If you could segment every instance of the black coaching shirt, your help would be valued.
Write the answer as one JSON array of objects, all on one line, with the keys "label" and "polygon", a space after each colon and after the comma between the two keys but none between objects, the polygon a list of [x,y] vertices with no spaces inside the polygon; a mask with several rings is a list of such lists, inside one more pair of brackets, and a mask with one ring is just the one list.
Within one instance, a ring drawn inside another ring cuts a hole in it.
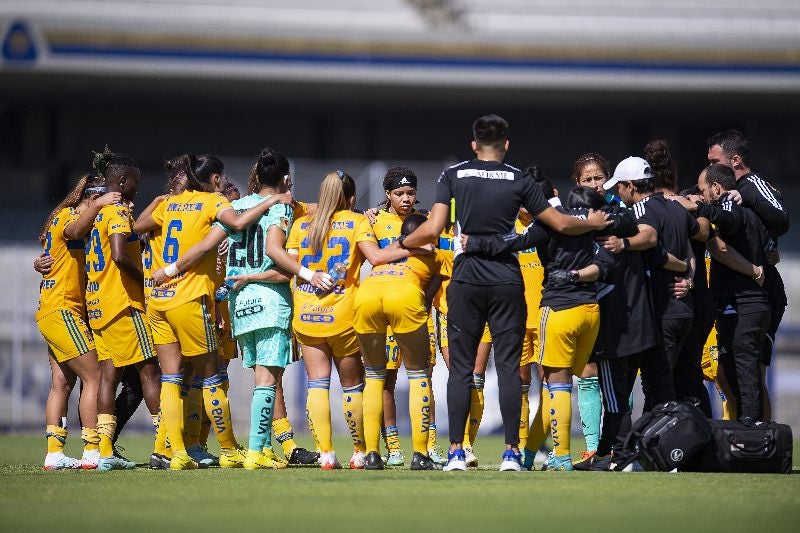
[{"label": "black coaching shirt", "polygon": [[[699,231],[699,225],[692,215],[678,203],[666,199],[662,193],[654,193],[634,204],[633,208],[638,224],[648,225],[656,230],[658,242],[667,252],[682,260],[689,256],[690,244],[689,239]],[[693,318],[693,298],[691,294],[679,299],[672,296],[670,284],[675,283],[676,273],[664,269],[651,263],[649,267],[654,307],[657,320],[672,319]]]},{"label": "black coaching shirt", "polygon": [[[492,235],[505,235],[514,232],[514,225],[520,206],[525,207],[533,217],[550,207],[540,188],[532,179],[523,176],[520,170],[510,165],[494,161],[471,160],[460,163],[445,170],[438,180],[434,202],[451,206],[451,198],[455,203],[455,242],[459,244],[459,236],[463,233],[471,236]],[[518,259],[510,250],[497,255],[465,254],[457,247],[455,255],[452,280],[479,285],[511,284],[523,285]]]}]

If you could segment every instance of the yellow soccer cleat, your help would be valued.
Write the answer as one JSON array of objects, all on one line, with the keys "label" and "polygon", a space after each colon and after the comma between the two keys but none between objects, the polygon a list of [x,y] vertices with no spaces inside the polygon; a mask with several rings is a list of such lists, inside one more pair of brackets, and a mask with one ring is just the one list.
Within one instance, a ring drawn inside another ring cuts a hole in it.
[{"label": "yellow soccer cleat", "polygon": [[252,450],[248,450],[243,465],[244,468],[248,470],[267,469],[283,469],[287,467],[284,463],[273,461],[266,453]]},{"label": "yellow soccer cleat", "polygon": [[170,461],[170,470],[190,470],[197,469],[198,465],[195,461],[191,459],[186,452],[174,452],[172,458]]},{"label": "yellow soccer cleat", "polygon": [[223,468],[242,468],[245,461],[245,455],[240,448],[222,448],[220,451],[219,462],[219,466]]},{"label": "yellow soccer cleat", "polygon": [[275,464],[277,469],[285,469],[288,465],[288,461],[285,459],[280,457],[276,454],[272,448],[265,447],[263,450],[263,455],[271,460]]}]

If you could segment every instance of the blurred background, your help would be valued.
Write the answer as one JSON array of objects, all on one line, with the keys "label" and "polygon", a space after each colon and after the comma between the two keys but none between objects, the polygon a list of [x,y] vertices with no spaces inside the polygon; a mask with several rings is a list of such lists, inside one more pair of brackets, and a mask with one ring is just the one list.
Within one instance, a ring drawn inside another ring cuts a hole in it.
[{"label": "blurred background", "polygon": [[[0,264],[7,296],[0,299],[0,429],[40,429],[50,379],[45,347],[34,322],[39,279],[30,264],[39,251],[36,236],[46,215],[88,167],[91,153],[105,146],[132,155],[142,168],[139,208],[162,190],[164,159],[183,153],[215,153],[223,158],[231,180],[243,186],[260,149],[271,145],[292,159],[296,198],[314,202],[322,175],[342,167],[357,179],[359,208],[374,206],[383,196],[381,181],[386,168],[401,164],[418,172],[420,206],[429,207],[436,179],[444,167],[470,157],[471,124],[480,114],[497,113],[511,122],[510,163],[521,166],[536,162],[564,193],[574,161],[584,152],[601,152],[613,166],[627,155],[641,155],[647,141],[661,137],[669,142],[683,186],[690,186],[706,162],[705,139],[719,130],[740,128],[751,141],[752,165],[781,191],[792,214],[800,210],[800,8],[797,0],[291,0],[0,0],[0,175],[8,197],[0,214]],[[769,379],[776,420],[800,426],[800,315],[791,308],[799,288],[800,229],[795,224],[780,244],[782,270],[790,300]],[[233,404],[237,427],[246,429],[252,379],[233,363]],[[304,371],[295,364],[287,373],[290,416],[298,429],[303,429]],[[447,423],[443,387],[447,375],[440,363],[436,375],[440,427]],[[489,369],[487,406],[496,405],[495,381]],[[489,408],[483,429],[489,431],[500,422]],[[399,413],[404,413],[404,375],[398,388]],[[149,423],[142,407],[135,423],[145,429]]]}]

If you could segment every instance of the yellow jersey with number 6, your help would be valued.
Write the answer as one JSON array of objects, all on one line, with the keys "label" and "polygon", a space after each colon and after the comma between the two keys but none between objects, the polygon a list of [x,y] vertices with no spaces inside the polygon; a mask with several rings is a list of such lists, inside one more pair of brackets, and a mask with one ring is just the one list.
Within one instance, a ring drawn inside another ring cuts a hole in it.
[{"label": "yellow jersey with number 6", "polygon": [[320,251],[314,253],[308,240],[308,234],[311,218],[306,216],[295,220],[286,243],[287,250],[297,250],[300,264],[314,271],[329,272],[337,262],[347,263],[347,272],[345,278],[336,284],[333,291],[326,294],[316,294],[313,285],[298,278],[294,294],[294,304],[293,329],[308,336],[323,337],[334,335],[353,327],[353,302],[356,288],[360,285],[360,268],[365,258],[358,247],[359,242],[368,241],[377,243],[369,221],[364,215],[343,209],[334,213],[323,247]]},{"label": "yellow jersey with number 6", "polygon": [[121,312],[129,307],[144,311],[144,292],[139,282],[121,271],[112,258],[110,239],[111,235],[120,234],[126,239],[126,251],[129,257],[136,262],[141,256],[141,249],[138,237],[132,230],[133,222],[129,208],[117,205],[107,205],[100,210],[96,217],[85,248],[87,281],[86,300],[87,315],[92,329],[99,329],[106,325]]},{"label": "yellow jersey with number 6", "polygon": [[[204,239],[210,230],[219,213],[232,208],[230,202],[219,194],[206,192],[188,190],[166,199],[153,210],[152,218],[161,228],[163,245],[158,248],[154,246],[151,254],[165,265],[177,261],[181,254]],[[198,264],[162,285],[152,289],[148,303],[154,310],[165,311],[170,310],[204,295],[213,297],[216,274],[216,251],[205,255]]]}]

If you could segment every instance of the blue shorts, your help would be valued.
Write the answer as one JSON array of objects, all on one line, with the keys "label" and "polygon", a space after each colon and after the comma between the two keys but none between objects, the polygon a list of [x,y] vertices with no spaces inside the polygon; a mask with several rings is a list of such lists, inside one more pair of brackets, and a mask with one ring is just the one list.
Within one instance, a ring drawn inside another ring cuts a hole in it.
[{"label": "blue shorts", "polygon": [[281,328],[263,328],[239,335],[237,339],[243,360],[243,367],[252,368],[257,365],[262,366],[268,366],[285,368],[292,360],[291,334],[288,330]]}]

